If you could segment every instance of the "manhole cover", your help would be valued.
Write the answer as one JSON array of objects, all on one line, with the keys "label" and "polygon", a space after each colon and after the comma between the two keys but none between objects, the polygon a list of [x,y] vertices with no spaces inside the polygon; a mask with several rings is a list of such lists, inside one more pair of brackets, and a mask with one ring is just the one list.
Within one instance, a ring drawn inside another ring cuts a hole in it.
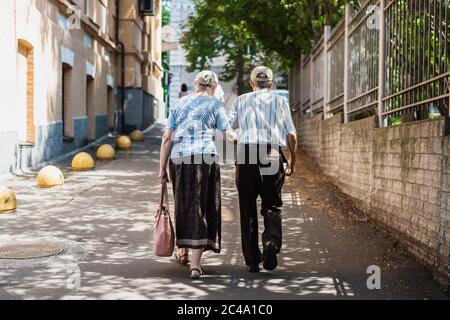
[{"label": "manhole cover", "polygon": [[48,257],[58,255],[64,253],[65,249],[62,245],[48,244],[17,244],[19,245],[0,246],[0,259],[32,259]]}]

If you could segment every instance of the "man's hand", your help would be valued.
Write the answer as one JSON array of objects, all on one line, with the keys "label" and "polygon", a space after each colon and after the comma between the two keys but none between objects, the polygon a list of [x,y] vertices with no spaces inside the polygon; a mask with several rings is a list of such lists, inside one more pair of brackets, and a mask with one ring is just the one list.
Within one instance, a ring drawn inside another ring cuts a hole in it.
[{"label": "man's hand", "polygon": [[295,172],[295,164],[292,164],[292,161],[289,161],[288,164],[288,169],[287,167],[285,175],[288,176],[292,176]]},{"label": "man's hand", "polygon": [[163,184],[164,181],[168,179],[168,177],[167,170],[161,170],[159,176],[160,183]]},{"label": "man's hand", "polygon": [[295,134],[289,134],[287,137],[288,145],[290,152],[290,159],[288,162],[288,167],[286,171],[286,176],[292,176],[295,172],[296,159],[297,155],[296,153],[297,151],[297,135]]},{"label": "man's hand", "polygon": [[232,130],[229,130],[223,133],[223,135],[224,139],[226,143],[231,143],[236,144],[238,140],[238,134],[236,132]]}]

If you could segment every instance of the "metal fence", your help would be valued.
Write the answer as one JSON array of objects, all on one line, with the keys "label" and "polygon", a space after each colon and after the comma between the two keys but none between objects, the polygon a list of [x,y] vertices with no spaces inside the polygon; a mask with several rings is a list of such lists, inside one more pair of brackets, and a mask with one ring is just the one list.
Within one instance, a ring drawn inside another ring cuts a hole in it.
[{"label": "metal fence", "polygon": [[325,49],[323,40],[321,40],[313,49],[311,53],[311,107],[312,107],[311,111],[314,113],[323,112],[325,94],[324,89],[324,77],[325,79],[324,69]]},{"label": "metal fence", "polygon": [[389,125],[444,116],[449,116],[450,93],[450,0],[365,0],[356,9],[347,4],[345,17],[332,29],[327,26],[321,39],[316,44],[308,55],[301,57],[296,67],[291,72],[291,104],[300,116],[310,116],[323,112],[325,119],[339,112],[344,112],[345,123],[373,115],[378,115],[380,127]]},{"label": "metal fence", "polygon": [[[342,22],[334,28],[329,37],[327,43],[327,48],[328,66],[329,78],[326,84],[328,93],[327,97],[326,110],[331,113],[342,112],[344,107],[344,61],[345,45],[344,41],[345,33],[345,28],[344,21],[340,21]],[[326,29],[326,33],[329,33],[328,29]]]},{"label": "metal fence", "polygon": [[301,64],[302,65],[301,72],[301,80],[300,78],[301,86],[300,99],[303,112],[311,112],[311,86],[312,80],[311,57],[311,53],[309,55],[303,58]]}]

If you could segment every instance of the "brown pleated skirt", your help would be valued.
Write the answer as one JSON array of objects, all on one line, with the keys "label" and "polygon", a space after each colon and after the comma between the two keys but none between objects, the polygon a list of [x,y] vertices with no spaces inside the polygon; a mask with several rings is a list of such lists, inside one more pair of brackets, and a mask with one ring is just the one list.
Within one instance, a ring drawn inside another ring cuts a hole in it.
[{"label": "brown pleated skirt", "polygon": [[216,253],[220,253],[221,249],[221,184],[220,167],[218,163],[208,164],[204,163],[200,164],[192,164],[186,163],[176,164],[170,160],[169,170],[174,192],[175,202],[175,216],[177,245],[179,248],[202,249],[206,251],[210,250]]}]

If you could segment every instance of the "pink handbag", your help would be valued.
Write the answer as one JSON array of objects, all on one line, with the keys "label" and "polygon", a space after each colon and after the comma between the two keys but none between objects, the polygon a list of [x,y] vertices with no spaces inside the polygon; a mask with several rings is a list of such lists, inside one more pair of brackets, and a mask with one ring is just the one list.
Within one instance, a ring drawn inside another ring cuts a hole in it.
[{"label": "pink handbag", "polygon": [[170,257],[173,255],[175,243],[175,237],[174,230],[172,222],[169,211],[169,200],[168,193],[167,180],[165,180],[162,185],[161,194],[160,205],[157,213],[155,217],[155,221],[153,233],[154,247],[155,255],[159,257]]}]

